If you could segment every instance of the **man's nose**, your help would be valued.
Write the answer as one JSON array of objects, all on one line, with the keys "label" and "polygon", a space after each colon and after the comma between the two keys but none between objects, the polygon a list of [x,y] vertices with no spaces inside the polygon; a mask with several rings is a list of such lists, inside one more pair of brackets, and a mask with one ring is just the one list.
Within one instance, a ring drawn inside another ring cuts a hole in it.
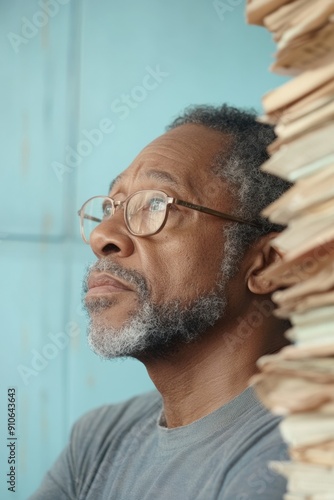
[{"label": "man's nose", "polygon": [[120,257],[128,257],[133,253],[134,249],[133,237],[129,232],[126,227],[123,215],[123,210],[118,210],[112,217],[101,222],[92,232],[90,236],[90,245],[97,258],[105,257],[111,254]]}]

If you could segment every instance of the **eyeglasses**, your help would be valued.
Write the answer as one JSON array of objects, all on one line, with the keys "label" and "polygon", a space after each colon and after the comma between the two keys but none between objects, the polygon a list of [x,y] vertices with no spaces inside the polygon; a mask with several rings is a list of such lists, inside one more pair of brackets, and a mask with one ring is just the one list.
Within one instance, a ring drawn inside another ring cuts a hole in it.
[{"label": "eyeglasses", "polygon": [[228,220],[245,224],[260,228],[259,224],[211,209],[171,197],[162,191],[156,190],[143,190],[130,194],[124,201],[117,201],[107,196],[95,196],[86,201],[78,212],[80,217],[81,235],[85,243],[89,244],[91,235],[94,230],[98,225],[112,217],[118,209],[124,208],[124,218],[127,228],[132,235],[139,236],[149,236],[158,233],[164,226],[167,220],[170,207],[174,204],[205,213],[223,218]]}]

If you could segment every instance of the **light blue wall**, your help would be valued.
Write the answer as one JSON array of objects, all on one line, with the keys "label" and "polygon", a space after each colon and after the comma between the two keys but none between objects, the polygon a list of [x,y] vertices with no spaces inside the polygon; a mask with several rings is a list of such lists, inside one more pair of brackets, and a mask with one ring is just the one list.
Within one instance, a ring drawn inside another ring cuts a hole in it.
[{"label": "light blue wall", "polygon": [[[76,211],[87,198],[93,195],[106,193],[110,180],[125,167],[145,144],[163,132],[164,127],[178,112],[191,103],[220,103],[224,101],[241,106],[254,106],[260,110],[260,96],[281,81],[267,72],[273,45],[266,31],[244,24],[244,1],[228,0],[221,2],[220,16],[212,1],[198,0],[70,0],[49,0],[54,10],[43,17],[42,0],[0,0],[1,42],[1,194],[0,198],[1,304],[2,308],[0,421],[1,427],[0,470],[0,499],[25,499],[35,488],[66,442],[72,423],[85,411],[101,404],[120,401],[150,389],[152,385],[142,365],[134,361],[101,362],[86,346],[85,319],[80,309],[81,282],[86,263],[94,261],[93,253],[80,240]],[[6,389],[13,386],[17,389],[17,493],[8,493],[4,471],[8,472],[6,440]],[[96,128],[107,118],[112,124],[113,132],[103,134],[101,143],[93,146],[64,172],[59,171],[59,164],[65,165],[67,152],[85,138],[85,132]],[[122,95],[132,93],[136,99],[130,108],[118,110]],[[156,83],[146,75],[158,67],[166,74]],[[67,329],[70,325],[76,329],[70,338]],[[137,89],[149,81],[150,90]]]}]

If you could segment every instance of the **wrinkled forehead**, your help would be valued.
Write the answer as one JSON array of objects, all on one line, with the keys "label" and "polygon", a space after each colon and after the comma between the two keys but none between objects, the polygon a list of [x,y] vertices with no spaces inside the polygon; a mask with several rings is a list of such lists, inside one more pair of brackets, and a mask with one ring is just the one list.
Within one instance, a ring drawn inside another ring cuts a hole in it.
[{"label": "wrinkled forehead", "polygon": [[128,168],[111,183],[110,191],[119,184],[132,184],[145,178],[152,178],[162,182],[187,187],[190,191],[195,191],[199,188],[203,189],[209,181],[216,182],[217,178],[213,174],[211,168],[213,160],[220,150],[230,148],[231,138],[222,133],[197,124],[187,124],[175,128],[160,136],[145,147],[137,156]]}]

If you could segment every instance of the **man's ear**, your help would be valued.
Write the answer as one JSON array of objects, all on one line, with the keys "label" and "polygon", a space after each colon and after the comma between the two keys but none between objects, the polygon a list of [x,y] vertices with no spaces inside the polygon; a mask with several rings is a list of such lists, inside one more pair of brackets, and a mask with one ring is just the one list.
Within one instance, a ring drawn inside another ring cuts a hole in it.
[{"label": "man's ear", "polygon": [[270,241],[276,237],[279,233],[274,232],[264,236],[254,245],[252,249],[251,262],[246,276],[248,288],[252,293],[262,295],[271,293],[277,289],[277,284],[271,282],[263,277],[264,271],[271,265],[280,261],[282,257],[281,254],[270,245]]}]

